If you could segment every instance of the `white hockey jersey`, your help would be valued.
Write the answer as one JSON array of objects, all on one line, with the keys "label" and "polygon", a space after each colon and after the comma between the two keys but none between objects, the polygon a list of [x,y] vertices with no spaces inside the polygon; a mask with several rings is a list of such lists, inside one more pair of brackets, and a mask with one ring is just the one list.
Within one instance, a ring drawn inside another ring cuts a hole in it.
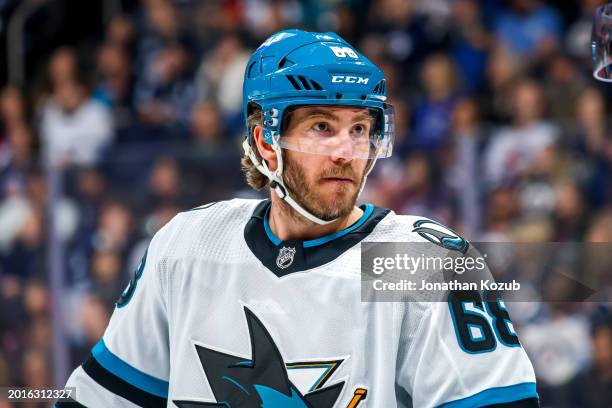
[{"label": "white hockey jersey", "polygon": [[[460,322],[446,302],[361,302],[360,243],[365,241],[424,242],[424,238],[412,230],[421,217],[397,215],[391,211],[366,204],[361,219],[341,232],[310,241],[279,241],[266,223],[270,200],[234,200],[206,205],[180,214],[156,234],[126,290],[121,295],[106,332],[89,357],[70,377],[66,386],[76,387],[76,401],[56,406],[121,407],[329,408],[478,407],[496,404],[500,407],[538,407],[534,372],[526,353],[517,341],[499,339],[495,321],[481,308],[492,327],[485,332],[487,339],[464,339],[468,324]],[[485,349],[472,350],[464,343],[487,341]]]}]

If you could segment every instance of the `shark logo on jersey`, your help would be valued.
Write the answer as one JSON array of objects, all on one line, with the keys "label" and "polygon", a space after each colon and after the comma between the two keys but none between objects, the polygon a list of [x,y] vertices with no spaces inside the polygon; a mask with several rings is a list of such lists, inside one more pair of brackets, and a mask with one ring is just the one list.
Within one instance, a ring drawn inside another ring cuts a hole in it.
[{"label": "shark logo on jersey", "polygon": [[415,221],[413,232],[417,232],[422,237],[444,248],[451,250],[455,250],[465,254],[469,247],[469,242],[448,227],[434,221],[426,219]]},{"label": "shark logo on jersey", "polygon": [[296,249],[292,247],[281,247],[278,256],[276,260],[276,264],[279,268],[284,269],[290,266],[293,262],[296,251]]},{"label": "shark logo on jersey", "polygon": [[[195,345],[197,353],[215,398],[216,402],[183,401],[175,400],[174,403],[180,408],[219,407],[226,408],[272,408],[276,407],[293,408],[333,408],[344,385],[344,381],[323,388],[324,383],[342,361],[333,361],[333,369],[327,370],[322,378],[318,378],[313,391],[302,393],[290,378],[287,368],[296,367],[308,363],[285,363],[271,336],[262,323],[249,309],[244,308],[250,335],[252,356],[250,360],[197,345]],[[320,362],[311,362],[310,365],[320,365]]]}]

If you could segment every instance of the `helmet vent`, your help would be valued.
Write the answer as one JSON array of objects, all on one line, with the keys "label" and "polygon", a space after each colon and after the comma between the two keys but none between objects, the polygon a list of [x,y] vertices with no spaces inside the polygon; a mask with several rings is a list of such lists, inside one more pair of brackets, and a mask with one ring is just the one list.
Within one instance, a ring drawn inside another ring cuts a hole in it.
[{"label": "helmet vent", "polygon": [[320,84],[313,80],[311,80],[310,83],[311,83],[313,88],[316,90],[323,90],[322,86]]},{"label": "helmet vent", "polygon": [[248,68],[248,72],[247,77],[249,78],[253,78],[257,72],[255,69],[257,64],[257,61],[253,61],[249,66]]},{"label": "helmet vent", "polygon": [[285,57],[280,60],[278,67],[279,69],[288,67],[296,64],[292,61]]},{"label": "helmet vent", "polygon": [[311,89],[311,85],[308,82],[304,76],[298,76],[298,78],[302,84],[305,90],[309,90]]},{"label": "helmet vent", "polygon": [[287,78],[295,89],[300,90],[302,90],[302,88],[292,75],[286,75]]},{"label": "helmet vent", "polygon": [[300,75],[299,76],[287,75],[285,76],[296,90],[323,90],[323,87],[317,82],[313,80],[310,80],[305,77]]},{"label": "helmet vent", "polygon": [[384,80],[382,80],[374,87],[373,92],[375,94],[385,95],[386,93],[386,81]]}]

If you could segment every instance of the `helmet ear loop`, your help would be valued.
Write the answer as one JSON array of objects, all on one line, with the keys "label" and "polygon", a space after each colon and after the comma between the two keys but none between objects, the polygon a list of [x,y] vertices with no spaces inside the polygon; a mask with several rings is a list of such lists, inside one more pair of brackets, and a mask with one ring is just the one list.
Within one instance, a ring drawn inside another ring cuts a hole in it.
[{"label": "helmet ear loop", "polygon": [[277,159],[277,168],[275,172],[274,171],[274,175],[278,182],[282,182],[283,180],[282,176],[284,164],[282,156],[282,149],[281,147],[276,140],[273,139],[273,141],[272,146],[275,152]]},{"label": "helmet ear loop", "polygon": [[253,148],[249,143],[247,139],[245,139],[242,145],[244,151],[248,156],[253,165],[263,174],[270,178],[272,175],[270,171],[267,166],[266,162],[264,160],[260,161],[255,154]]},{"label": "helmet ear loop", "polygon": [[273,139],[272,146],[277,158],[277,168],[274,172],[270,172],[271,187],[274,189],[279,197],[284,200],[287,200],[288,196],[288,193],[283,180],[282,174],[283,170],[283,166],[282,149],[275,139]]},{"label": "helmet ear loop", "polygon": [[278,161],[277,171],[273,172],[269,169],[266,161],[262,159],[258,159],[254,151],[257,147],[252,145],[253,140],[252,135],[252,128],[248,128],[247,136],[243,142],[242,145],[244,151],[248,156],[250,160],[259,171],[270,179],[270,181],[282,182],[282,156],[280,153],[280,147],[274,138],[273,140],[272,146],[276,154]]}]

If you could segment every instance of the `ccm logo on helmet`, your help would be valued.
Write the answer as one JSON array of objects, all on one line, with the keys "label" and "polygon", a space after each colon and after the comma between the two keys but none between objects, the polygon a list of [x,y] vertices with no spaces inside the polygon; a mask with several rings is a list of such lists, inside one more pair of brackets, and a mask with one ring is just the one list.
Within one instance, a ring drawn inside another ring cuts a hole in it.
[{"label": "ccm logo on helmet", "polygon": [[361,84],[365,85],[369,83],[369,78],[365,77],[352,76],[336,75],[332,75],[332,83],[344,83]]}]

